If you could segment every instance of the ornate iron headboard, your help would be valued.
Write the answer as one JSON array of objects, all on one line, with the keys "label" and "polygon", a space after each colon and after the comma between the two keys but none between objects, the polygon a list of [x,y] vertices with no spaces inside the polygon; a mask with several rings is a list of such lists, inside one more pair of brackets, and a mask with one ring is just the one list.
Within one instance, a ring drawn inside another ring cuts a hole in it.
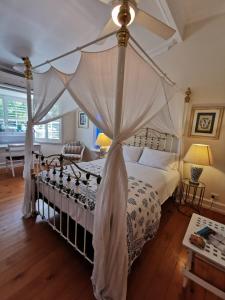
[{"label": "ornate iron headboard", "polygon": [[173,135],[165,133],[162,133],[153,129],[149,128],[144,128],[140,130],[136,133],[136,134],[127,140],[126,140],[125,144],[132,146],[144,147],[148,147],[152,149],[164,151],[169,152],[177,152],[178,139]]}]

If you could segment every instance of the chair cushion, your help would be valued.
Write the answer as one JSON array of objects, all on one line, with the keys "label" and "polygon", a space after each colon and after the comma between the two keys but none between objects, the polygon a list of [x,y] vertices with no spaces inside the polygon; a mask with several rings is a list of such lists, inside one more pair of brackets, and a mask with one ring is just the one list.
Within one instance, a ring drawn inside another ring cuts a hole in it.
[{"label": "chair cushion", "polygon": [[68,145],[65,145],[64,149],[64,153],[67,154],[80,154],[82,150],[82,146],[78,145],[80,146],[70,144],[66,144]]},{"label": "chair cushion", "polygon": [[74,160],[80,160],[81,159],[81,155],[75,154],[64,154],[65,159],[68,159],[73,161]]},{"label": "chair cushion", "polygon": [[79,158],[82,156],[79,154],[64,154],[65,157],[74,157],[77,158],[75,157]]},{"label": "chair cushion", "polygon": [[[14,161],[19,160],[24,160],[24,156],[12,156],[12,160],[16,160]],[[9,160],[10,160],[10,156],[6,156],[6,159]]]}]

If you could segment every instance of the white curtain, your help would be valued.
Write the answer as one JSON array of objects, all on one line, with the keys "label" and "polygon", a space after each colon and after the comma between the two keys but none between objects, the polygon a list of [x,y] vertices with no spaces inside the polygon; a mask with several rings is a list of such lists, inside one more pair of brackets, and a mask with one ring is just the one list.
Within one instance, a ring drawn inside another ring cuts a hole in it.
[{"label": "white curtain", "polygon": [[[128,47],[115,47],[106,51],[95,53],[83,52],[76,72],[72,75],[67,75],[52,69],[39,80],[40,85],[38,90],[42,90],[41,86],[45,87],[44,91],[40,92],[40,99],[46,99],[47,103],[38,101],[46,111],[41,114],[42,109],[35,109],[39,112],[36,118],[41,121],[39,117],[47,114],[47,108],[52,107],[61,92],[67,89],[80,108],[84,110],[97,127],[101,128],[113,141],[109,151],[103,173],[103,178],[98,192],[96,202],[93,235],[93,244],[95,252],[92,280],[96,299],[105,299],[122,300],[126,299],[128,261],[127,240],[127,192],[128,180],[123,156],[121,143],[130,137],[138,130],[143,127],[156,117],[159,112],[172,101],[176,88],[171,86],[162,78],[156,72],[129,44]],[[167,122],[167,126],[173,131],[174,122]],[[172,117],[165,110],[162,114],[168,119]],[[49,85],[58,84],[59,87]],[[62,83],[57,83],[59,78]]]},{"label": "white curtain", "polygon": [[[39,74],[34,72],[33,77],[33,82],[34,96],[32,104],[32,115],[28,118],[26,134],[25,147],[25,162],[23,175],[25,180],[25,188],[23,208],[22,209],[24,217],[29,217],[34,209],[31,205],[32,205],[31,196],[32,191],[31,188],[31,171],[32,165],[33,135],[33,126],[50,122],[77,108],[76,104],[69,93],[65,89],[65,83],[63,75],[58,71],[55,68],[51,67],[47,72]],[[66,79],[71,78],[67,74]]]}]

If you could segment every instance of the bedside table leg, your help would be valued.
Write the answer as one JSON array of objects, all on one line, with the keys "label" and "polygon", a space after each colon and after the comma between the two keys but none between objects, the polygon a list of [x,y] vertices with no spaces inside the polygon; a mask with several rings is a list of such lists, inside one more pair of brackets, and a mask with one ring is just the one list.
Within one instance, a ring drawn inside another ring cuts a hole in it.
[{"label": "bedside table leg", "polygon": [[[189,250],[188,251],[188,258],[187,263],[185,269],[185,270],[190,271],[191,271],[192,267],[193,257],[193,252]],[[188,278],[185,276],[184,275],[183,284],[183,288],[184,288],[186,287],[188,282]]]}]

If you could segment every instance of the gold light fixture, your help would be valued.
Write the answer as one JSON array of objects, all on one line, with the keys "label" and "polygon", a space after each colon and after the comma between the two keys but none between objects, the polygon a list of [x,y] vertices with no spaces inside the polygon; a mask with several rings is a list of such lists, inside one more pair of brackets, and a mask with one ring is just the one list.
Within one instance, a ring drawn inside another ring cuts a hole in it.
[{"label": "gold light fixture", "polygon": [[202,173],[203,169],[202,167],[196,166],[197,165],[209,166],[213,164],[211,149],[209,145],[199,144],[192,144],[185,156],[184,159],[185,162],[188,162],[195,165],[191,167],[191,176],[190,183],[198,185],[199,183],[199,179]]},{"label": "gold light fixture", "polygon": [[[118,16],[120,12],[121,4],[118,4],[113,7],[115,8],[113,8],[111,13],[113,21],[118,27],[121,27],[121,24],[118,18]],[[135,17],[135,10],[131,3],[128,3],[130,15],[130,20],[128,24],[126,25],[129,26],[134,21]]]}]

